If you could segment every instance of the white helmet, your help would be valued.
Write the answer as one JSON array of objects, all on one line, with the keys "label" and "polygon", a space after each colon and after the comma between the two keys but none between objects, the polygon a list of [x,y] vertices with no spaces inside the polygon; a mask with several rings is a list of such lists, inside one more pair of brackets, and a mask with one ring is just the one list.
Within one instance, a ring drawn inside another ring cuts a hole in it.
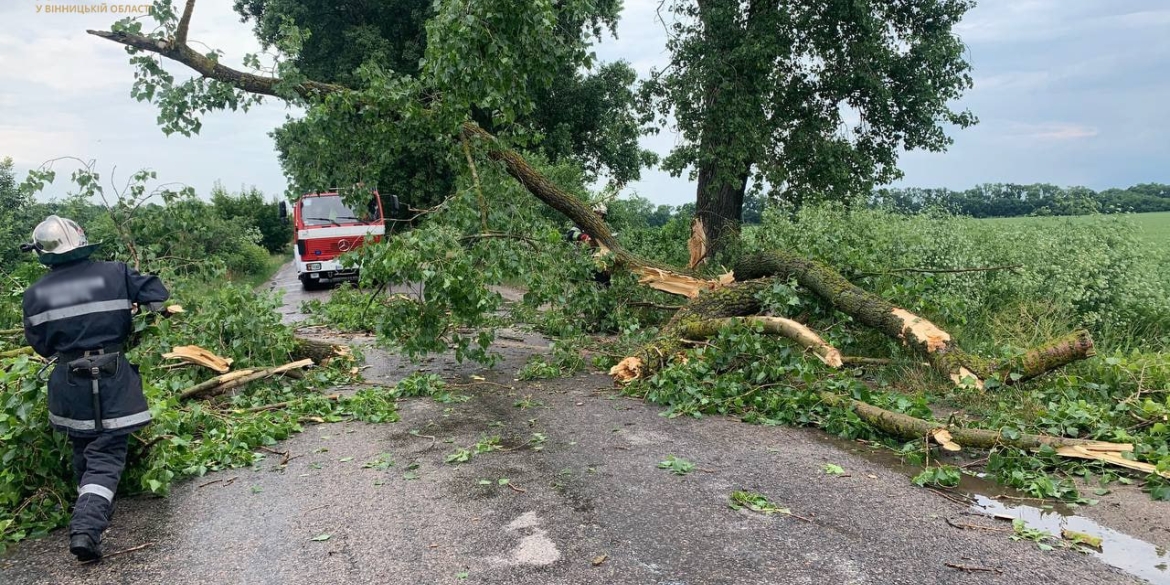
[{"label": "white helmet", "polygon": [[37,252],[42,263],[51,265],[58,264],[85,257],[92,253],[96,246],[89,245],[88,239],[79,224],[72,220],[51,215],[35,227],[32,235],[33,247]]},{"label": "white helmet", "polygon": [[606,204],[602,203],[597,203],[592,207],[593,212],[599,215],[603,216],[607,215],[607,208]]}]

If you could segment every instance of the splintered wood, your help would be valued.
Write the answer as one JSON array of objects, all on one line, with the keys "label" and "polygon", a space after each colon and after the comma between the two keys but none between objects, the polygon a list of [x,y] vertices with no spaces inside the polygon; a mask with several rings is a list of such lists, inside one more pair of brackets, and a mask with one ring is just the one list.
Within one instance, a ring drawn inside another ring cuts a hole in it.
[{"label": "splintered wood", "polygon": [[716,289],[735,281],[732,273],[727,273],[714,280],[707,280],[684,275],[657,268],[642,266],[630,268],[633,272],[639,276],[639,283],[661,291],[690,298],[697,298],[702,292]]},{"label": "splintered wood", "polygon": [[[900,308],[895,308],[890,312],[903,323],[900,337],[907,343],[915,342],[923,347],[928,355],[947,351],[952,341],[951,335],[926,319]],[[984,384],[980,377],[966,367],[960,366],[947,374],[954,384],[960,387],[973,387],[980,390],[984,388]]]},{"label": "splintered wood", "polygon": [[1160,471],[1152,464],[1127,459],[1120,454],[1124,452],[1132,452],[1134,447],[1130,444],[1098,443],[1096,444],[1074,445],[1061,446],[1056,449],[1057,454],[1065,457],[1078,458],[1099,461],[1125,468],[1152,474],[1157,474],[1170,480],[1170,471]]},{"label": "splintered wood", "polygon": [[623,384],[628,384],[640,378],[644,368],[644,364],[640,358],[631,356],[624,359],[609,370],[609,374],[617,382]]},{"label": "splintered wood", "polygon": [[165,353],[161,356],[166,359],[177,359],[189,363],[200,365],[222,374],[228,372],[233,361],[231,358],[223,358],[201,347],[193,345],[174,347],[171,352]]},{"label": "splintered wood", "polygon": [[691,229],[691,236],[688,241],[689,261],[688,268],[692,270],[705,261],[708,251],[707,240],[703,222],[699,217],[695,217],[692,222]]},{"label": "splintered wood", "polygon": [[891,312],[902,321],[903,325],[902,331],[903,339],[916,341],[922,344],[928,353],[932,353],[946,349],[948,343],[951,339],[950,335],[929,321],[921,317],[900,308],[896,308]]}]

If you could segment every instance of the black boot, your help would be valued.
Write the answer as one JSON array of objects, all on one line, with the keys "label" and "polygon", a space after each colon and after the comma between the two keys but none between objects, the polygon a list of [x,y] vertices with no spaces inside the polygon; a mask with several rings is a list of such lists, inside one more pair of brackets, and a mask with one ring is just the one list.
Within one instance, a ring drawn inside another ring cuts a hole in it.
[{"label": "black boot", "polygon": [[86,562],[97,560],[102,557],[102,553],[100,549],[100,543],[87,534],[75,534],[70,537],[69,545],[71,553],[76,556],[79,561]]}]

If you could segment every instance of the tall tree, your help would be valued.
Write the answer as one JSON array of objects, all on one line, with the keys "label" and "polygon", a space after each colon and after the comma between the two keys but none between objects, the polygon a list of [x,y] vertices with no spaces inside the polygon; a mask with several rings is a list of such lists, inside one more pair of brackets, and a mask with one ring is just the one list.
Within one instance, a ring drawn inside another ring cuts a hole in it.
[{"label": "tall tree", "polygon": [[[514,120],[503,119],[490,103],[473,103],[471,115],[481,126],[495,133],[521,130],[537,142],[539,151],[552,161],[571,160],[581,164],[591,180],[606,176],[619,184],[638,179],[641,168],[655,158],[637,145],[642,127],[635,112],[634,71],[625,62],[609,63],[583,73],[581,65],[592,66],[592,59],[582,53],[581,40],[584,33],[597,31],[596,24],[615,21],[621,3],[616,0],[603,0],[585,5],[581,10],[557,10],[553,40],[576,49],[584,58],[551,63],[548,83],[533,83],[528,89],[533,105]],[[426,0],[235,0],[236,11],[253,24],[256,35],[264,46],[282,48],[291,36],[297,39],[289,60],[306,78],[353,87],[367,87],[385,74],[413,80],[425,75],[429,22],[441,15],[442,5]],[[396,148],[379,148],[377,143],[386,144],[385,135],[369,140],[367,119],[355,112],[348,116],[308,117],[288,122],[273,134],[287,173],[302,188],[320,188],[328,185],[311,185],[303,168],[340,168],[357,164],[364,167],[364,178],[415,206],[434,204],[452,191],[456,173],[446,144],[436,143],[429,132],[405,123],[394,128]],[[326,178],[329,183],[344,183],[344,170]],[[320,137],[337,138],[337,144],[322,148]],[[371,147],[390,156],[371,156]]]},{"label": "tall tree", "polygon": [[952,28],[974,3],[969,0],[802,0],[721,2],[713,0],[672,0],[673,23],[669,24],[671,61],[665,69],[653,71],[644,94],[663,125],[672,115],[684,140],[664,161],[664,167],[677,175],[688,170],[697,180],[697,212],[714,251],[738,232],[748,183],[798,205],[807,198],[837,198],[869,191],[875,183],[889,182],[902,176],[896,165],[900,149],[944,150],[951,142],[944,132],[946,123],[965,128],[976,121],[969,112],[955,112],[947,105],[972,84],[962,45]]}]

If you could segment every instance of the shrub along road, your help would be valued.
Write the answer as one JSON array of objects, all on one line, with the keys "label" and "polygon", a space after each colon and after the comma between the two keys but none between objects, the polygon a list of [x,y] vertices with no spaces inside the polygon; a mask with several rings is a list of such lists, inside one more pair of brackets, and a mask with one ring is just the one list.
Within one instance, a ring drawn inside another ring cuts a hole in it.
[{"label": "shrub along road", "polygon": [[[386,424],[343,423],[314,426],[271,449],[256,467],[216,473],[177,485],[169,499],[125,498],[106,540],[106,552],[151,545],[86,567],[77,565],[67,553],[63,531],[19,546],[0,562],[0,582],[9,583],[582,583],[1047,583],[1108,584],[1139,582],[1089,555],[1062,549],[1043,552],[1033,542],[1010,540],[1010,524],[972,515],[966,506],[913,486],[904,474],[826,442],[815,430],[752,426],[717,417],[700,420],[664,418],[654,406],[612,393],[608,376],[596,374],[547,381],[515,382],[512,375],[543,343],[538,336],[513,330],[499,344],[505,360],[492,372],[438,358],[422,368],[455,381],[447,389],[467,401],[404,400],[400,406],[401,422]],[[378,350],[366,349],[368,381],[390,385],[419,368]],[[792,514],[764,514],[728,506],[731,493],[742,490],[761,495]],[[672,455],[695,464],[689,472],[677,474],[658,465]],[[280,271],[276,285],[291,289],[288,270]],[[843,473],[826,472],[829,463]]]}]

